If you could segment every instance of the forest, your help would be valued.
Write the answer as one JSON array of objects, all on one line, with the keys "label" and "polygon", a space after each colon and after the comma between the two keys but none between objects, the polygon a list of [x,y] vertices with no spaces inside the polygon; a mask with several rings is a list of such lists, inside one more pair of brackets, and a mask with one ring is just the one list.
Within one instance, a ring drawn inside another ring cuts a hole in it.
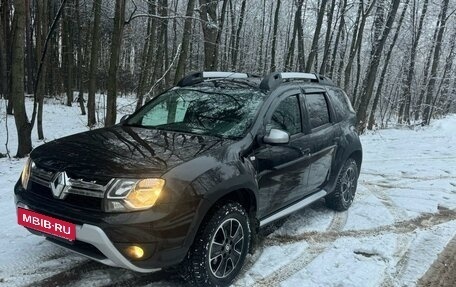
[{"label": "forest", "polygon": [[[456,112],[456,1],[444,0],[268,0],[2,0],[0,6],[0,97],[7,105],[7,117],[15,121],[19,141],[16,157],[25,157],[32,149],[32,135],[44,139],[43,116],[46,111],[45,98],[61,98],[66,105],[79,105],[82,114],[87,115],[87,127],[111,126],[118,121],[116,98],[126,95],[137,97],[136,108],[175,84],[186,74],[192,71],[229,71],[246,72],[262,76],[275,71],[289,71],[312,72],[326,75],[346,91],[357,113],[359,132],[396,125],[405,126],[428,125],[432,119]],[[106,117],[102,119],[95,118],[95,100],[97,94],[106,94]],[[25,104],[27,100],[33,101],[33,112],[27,112]]]}]

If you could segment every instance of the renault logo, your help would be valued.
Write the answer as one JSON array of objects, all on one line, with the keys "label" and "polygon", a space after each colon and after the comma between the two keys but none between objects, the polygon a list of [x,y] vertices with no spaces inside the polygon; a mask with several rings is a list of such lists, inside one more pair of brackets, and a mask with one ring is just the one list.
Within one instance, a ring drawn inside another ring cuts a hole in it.
[{"label": "renault logo", "polygon": [[55,198],[64,199],[66,195],[66,192],[69,187],[69,179],[66,173],[67,172],[58,172],[54,177],[50,183],[50,187]]}]

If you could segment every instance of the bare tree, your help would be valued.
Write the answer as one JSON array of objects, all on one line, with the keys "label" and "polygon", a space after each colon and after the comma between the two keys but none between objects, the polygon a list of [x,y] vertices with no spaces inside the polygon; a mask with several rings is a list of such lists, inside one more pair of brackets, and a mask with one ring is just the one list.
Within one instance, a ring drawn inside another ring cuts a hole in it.
[{"label": "bare tree", "polygon": [[281,2],[281,0],[278,0],[276,5],[273,28],[272,44],[271,49],[271,61],[270,70],[271,72],[276,70],[277,66],[276,65],[276,59],[275,61],[276,53],[277,34],[279,23],[279,14]]},{"label": "bare tree", "polygon": [[449,0],[443,0],[442,2],[441,11],[439,17],[440,21],[436,28],[438,32],[437,33],[437,39],[433,56],[433,60],[430,75],[430,80],[428,85],[427,90],[425,105],[423,115],[423,123],[429,125],[431,118],[431,103],[434,96],[434,87],[436,83],[437,79],[437,71],[439,63],[441,53],[444,31],[446,26],[447,18],[447,12],[448,8]]},{"label": "bare tree", "polygon": [[108,79],[107,88],[108,86],[107,96],[106,111],[105,126],[110,126],[115,124],[117,112],[116,108],[117,94],[117,75],[122,39],[124,25],[125,19],[125,10],[126,0],[116,0],[115,12],[114,21],[114,27],[111,40],[110,59],[109,66]]},{"label": "bare tree", "polygon": [[357,113],[358,124],[357,126],[358,130],[362,132],[367,127],[366,118],[368,107],[371,99],[374,86],[382,53],[388,36],[392,28],[392,25],[396,16],[399,5],[399,1],[394,1],[388,15],[385,27],[384,28],[381,37],[375,39],[374,48],[373,52],[371,54],[370,62],[366,73],[367,75],[363,82],[360,103]]},{"label": "bare tree", "polygon": [[389,47],[387,54],[385,58],[384,63],[377,88],[371,109],[367,128],[371,131],[373,127],[375,122],[375,115],[382,91],[386,78],[386,74],[389,66],[395,45],[400,33],[401,28],[410,0],[406,0],[404,7],[401,13],[393,39]]},{"label": "bare tree", "polygon": [[93,4],[94,18],[92,32],[90,52],[90,59],[88,77],[89,81],[88,90],[87,115],[88,121],[88,126],[90,127],[96,124],[95,109],[95,103],[96,81],[96,73],[98,60],[99,48],[99,35],[100,17],[102,0],[94,0]]},{"label": "bare tree", "polygon": [[401,123],[404,121],[410,125],[410,108],[412,97],[412,83],[415,72],[416,58],[418,45],[422,32],[423,25],[425,16],[426,16],[428,4],[428,0],[424,0],[421,15],[419,21],[418,27],[416,31],[412,31],[412,44],[410,54],[410,65],[407,76],[406,80],[403,86],[403,99],[401,104],[398,118],[398,122]]},{"label": "bare tree", "polygon": [[311,46],[311,49],[307,60],[306,69],[304,69],[308,72],[311,71],[317,54],[318,44],[318,40],[320,36],[320,33],[325,13],[326,5],[328,1],[329,0],[322,0],[320,8],[318,12],[317,22],[316,27]]},{"label": "bare tree", "polygon": [[191,16],[193,15],[193,11],[195,3],[195,0],[189,0],[187,4],[186,14],[187,18],[185,19],[184,24],[182,42],[182,46],[181,51],[177,65],[174,80],[175,85],[183,77],[187,60],[190,41],[192,22]]},{"label": "bare tree", "polygon": [[26,10],[25,1],[17,1],[15,4],[14,19],[12,29],[12,56],[11,79],[11,93],[14,109],[14,115],[18,139],[18,147],[16,157],[24,157],[32,150],[31,133],[31,125],[28,120],[25,108],[24,79],[24,53],[25,35],[24,35],[26,19]]}]

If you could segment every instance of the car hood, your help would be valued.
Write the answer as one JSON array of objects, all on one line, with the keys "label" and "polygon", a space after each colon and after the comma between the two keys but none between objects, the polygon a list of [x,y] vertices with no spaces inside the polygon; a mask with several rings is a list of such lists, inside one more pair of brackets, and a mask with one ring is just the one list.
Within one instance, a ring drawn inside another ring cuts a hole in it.
[{"label": "car hood", "polygon": [[203,155],[220,153],[216,158],[220,158],[221,148],[222,149],[235,141],[216,137],[181,133],[127,126],[116,125],[112,127],[99,129],[73,135],[52,141],[36,148],[31,154],[31,158],[38,167],[51,171],[65,171],[70,177],[97,178],[126,177],[136,177],[159,176],[168,170],[182,163]]}]

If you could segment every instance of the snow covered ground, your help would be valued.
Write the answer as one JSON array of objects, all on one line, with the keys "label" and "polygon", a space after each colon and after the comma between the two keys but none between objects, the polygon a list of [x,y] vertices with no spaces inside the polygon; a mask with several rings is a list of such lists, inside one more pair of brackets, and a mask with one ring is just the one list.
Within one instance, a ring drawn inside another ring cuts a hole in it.
[{"label": "snow covered ground", "polygon": [[[346,212],[338,213],[327,209],[322,201],[292,215],[274,232],[263,239],[257,251],[247,258],[246,266],[234,286],[414,286],[423,275],[446,245],[456,234],[456,114],[434,122],[428,127],[419,127],[415,129],[388,129],[362,136],[364,151],[364,160],[357,193],[353,206]],[[109,267],[96,263],[57,247],[17,225],[12,189],[20,173],[25,160],[0,158],[0,220],[2,227],[0,234],[0,286],[183,286],[184,282],[175,274],[162,271],[146,275]],[[70,134],[86,130],[86,118],[82,116],[76,104],[71,107],[63,106],[59,100],[49,100],[45,107],[44,130],[47,141]],[[0,153],[6,154],[5,102],[0,100]],[[13,117],[8,117],[9,137],[9,148],[13,156],[16,148],[16,138]],[[119,100],[120,114],[126,114],[134,108],[134,99],[126,97]],[[34,129],[34,147],[44,142],[37,141]],[[101,95],[98,102],[102,106],[103,102]],[[27,101],[28,109],[32,104]]]}]

